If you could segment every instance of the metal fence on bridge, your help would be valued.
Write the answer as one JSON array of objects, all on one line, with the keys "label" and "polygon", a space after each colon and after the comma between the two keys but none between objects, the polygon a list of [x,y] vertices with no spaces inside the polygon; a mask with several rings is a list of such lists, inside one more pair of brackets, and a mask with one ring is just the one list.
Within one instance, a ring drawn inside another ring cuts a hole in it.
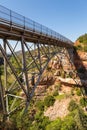
[{"label": "metal fence on bridge", "polygon": [[50,29],[49,28],[42,25],[34,21],[19,14],[15,12],[8,9],[7,8],[0,5],[0,23],[2,23],[7,24],[7,23],[12,26],[13,25],[14,25],[20,28],[31,31],[31,32],[35,32],[40,34],[43,35],[54,38],[60,41],[65,42],[72,44],[72,41],[71,41],[65,37],[58,33]]}]

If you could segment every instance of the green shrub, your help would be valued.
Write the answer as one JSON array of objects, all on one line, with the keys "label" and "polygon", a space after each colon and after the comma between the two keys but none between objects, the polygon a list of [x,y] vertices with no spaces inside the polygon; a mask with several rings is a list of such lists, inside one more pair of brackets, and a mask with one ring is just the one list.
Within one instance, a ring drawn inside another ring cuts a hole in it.
[{"label": "green shrub", "polygon": [[28,129],[26,130],[39,130],[39,126],[36,124],[35,124]]},{"label": "green shrub", "polygon": [[79,89],[77,89],[76,94],[79,96],[81,96],[81,90]]},{"label": "green shrub", "polygon": [[77,40],[79,40],[79,42],[84,44],[87,43],[87,34],[83,34],[85,35],[81,35]]},{"label": "green shrub", "polygon": [[42,101],[38,101],[36,105],[36,108],[37,106],[39,110],[42,111],[44,110],[44,102]]},{"label": "green shrub", "polygon": [[87,105],[87,98],[86,100],[83,96],[80,100],[80,104],[83,108],[84,107]]},{"label": "green shrub", "polygon": [[78,130],[76,124],[76,123],[73,117],[72,116],[69,116],[65,117],[65,118],[62,124],[61,130]]},{"label": "green shrub", "polygon": [[46,126],[46,130],[61,130],[61,126],[62,122],[60,118],[56,119],[58,120],[53,121],[49,124]]},{"label": "green shrub", "polygon": [[53,93],[53,96],[58,96],[59,95],[58,91],[55,90]]},{"label": "green shrub", "polygon": [[78,130],[87,130],[87,116],[82,109],[79,108],[79,109],[75,111],[75,113],[74,120],[75,120],[78,127]]},{"label": "green shrub", "polygon": [[43,113],[44,112],[40,111],[36,113],[35,116],[35,120],[43,119],[42,118]]},{"label": "green shrub", "polygon": [[43,119],[41,123],[41,125],[43,129],[41,130],[46,130],[46,127],[50,122],[49,118],[45,116],[42,117]]},{"label": "green shrub", "polygon": [[[35,124],[33,124],[33,127],[36,128],[34,126],[37,126],[38,128],[38,130],[45,130],[47,128],[45,128],[50,122],[48,117],[44,116],[42,116],[44,115],[40,112],[36,114],[35,117]],[[36,130],[36,129],[35,128],[35,130]]]},{"label": "green shrub", "polygon": [[44,101],[44,105],[48,107],[53,105],[55,101],[55,98],[53,96],[49,95],[50,96],[45,97]]},{"label": "green shrub", "polygon": [[78,106],[74,100],[71,100],[69,104],[68,109],[70,111],[72,111],[78,108]]}]

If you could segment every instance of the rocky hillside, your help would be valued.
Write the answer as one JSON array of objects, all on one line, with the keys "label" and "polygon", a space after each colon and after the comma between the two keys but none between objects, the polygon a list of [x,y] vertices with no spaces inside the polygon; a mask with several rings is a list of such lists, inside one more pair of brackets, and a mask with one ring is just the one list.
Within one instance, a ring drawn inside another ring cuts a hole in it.
[{"label": "rocky hillside", "polygon": [[[69,113],[68,108],[67,110],[70,100],[71,102],[71,99],[79,103],[81,97],[79,96],[78,95],[78,90],[80,93],[80,88],[77,88],[79,84],[80,87],[84,84],[86,88],[87,82],[87,71],[86,73],[87,65],[87,53],[79,51],[75,54],[74,52],[74,62],[72,66],[74,68],[72,74],[72,70],[70,68],[69,64],[67,64],[67,70],[66,67],[64,64],[60,65],[60,63],[56,57],[53,59],[52,60],[48,66],[50,69],[50,71],[45,71],[39,86],[37,87],[36,92],[37,93],[39,93],[35,95],[39,95],[39,96],[41,99],[40,94],[44,99],[43,93],[46,94],[56,95],[55,94],[56,88],[57,87],[61,87],[57,89],[58,93],[57,97],[55,96],[56,100],[53,106],[49,107],[44,113],[44,115],[49,117],[51,121],[59,117],[63,118],[64,117]],[[63,59],[63,61],[64,63],[64,59],[63,58],[61,61],[61,64]],[[69,62],[68,58],[67,60],[66,58],[67,62]],[[83,70],[83,65],[85,69]],[[82,71],[86,71],[85,72],[83,73],[84,72]],[[53,75],[52,73],[53,70]],[[62,65],[62,69],[61,67]],[[76,76],[77,74],[77,78]]]}]

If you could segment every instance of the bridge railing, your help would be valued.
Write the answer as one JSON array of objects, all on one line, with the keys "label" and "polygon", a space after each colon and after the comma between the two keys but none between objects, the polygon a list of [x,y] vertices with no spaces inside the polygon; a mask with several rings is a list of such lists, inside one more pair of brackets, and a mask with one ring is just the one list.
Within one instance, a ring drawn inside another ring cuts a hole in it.
[{"label": "bridge railing", "polygon": [[6,8],[6,7],[0,5],[0,22],[8,23],[9,24],[14,25],[23,29],[38,33],[39,33],[46,36],[54,38],[60,41],[65,42],[72,44],[72,41],[71,41],[65,37],[58,33],[50,29],[49,28],[42,25],[34,21],[19,14]]}]

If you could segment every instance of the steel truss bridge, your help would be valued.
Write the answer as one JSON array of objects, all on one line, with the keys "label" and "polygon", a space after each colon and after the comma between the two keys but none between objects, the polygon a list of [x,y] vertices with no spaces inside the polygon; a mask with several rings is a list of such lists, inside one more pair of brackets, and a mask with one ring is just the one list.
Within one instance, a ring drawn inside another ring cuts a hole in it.
[{"label": "steel truss bridge", "polygon": [[[0,79],[0,87],[1,105],[3,112],[2,112],[5,117],[9,116],[12,113],[18,109],[25,104],[26,104],[25,110],[28,106],[32,97],[33,97],[35,89],[39,83],[42,75],[49,62],[52,58],[55,55],[60,52],[63,53],[62,48],[66,50],[66,48],[68,52],[73,49],[73,42],[68,39],[60,34],[40,24],[10,10],[2,6],[0,6],[0,53],[1,57],[3,57],[4,61],[4,63],[0,63],[0,74],[1,72]],[[4,72],[2,72],[3,68],[4,65]],[[16,51],[19,50],[21,51]]]}]

